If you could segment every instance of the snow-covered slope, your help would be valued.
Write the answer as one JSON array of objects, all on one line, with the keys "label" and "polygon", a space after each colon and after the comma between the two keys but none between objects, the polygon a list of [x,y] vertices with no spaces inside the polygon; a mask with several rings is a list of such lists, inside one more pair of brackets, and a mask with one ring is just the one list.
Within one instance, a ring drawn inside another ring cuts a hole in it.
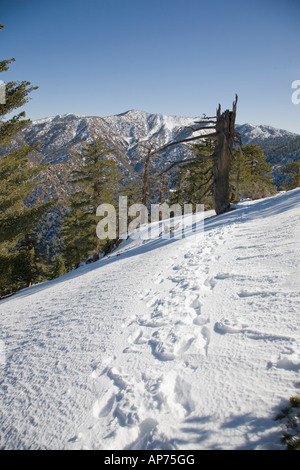
[{"label": "snow-covered slope", "polygon": [[48,162],[52,164],[57,164],[69,159],[76,151],[80,151],[83,144],[101,136],[106,141],[109,148],[114,148],[114,153],[122,161],[126,155],[127,143],[123,141],[120,135],[115,133],[112,127],[101,117],[91,117],[72,114],[66,114],[34,121],[29,126],[25,128],[22,134],[27,143],[31,145],[39,145],[38,150],[43,156],[42,162]]},{"label": "snow-covered slope", "polygon": [[85,266],[56,280],[27,289],[0,303],[1,314],[0,409],[0,448],[8,449],[282,449],[280,423],[273,419],[294,392],[300,369],[300,346],[299,325],[300,188],[265,200],[240,203],[236,210],[217,217],[212,213],[205,213],[205,226],[194,231],[192,218],[186,220],[185,239],[126,240],[114,254],[91,265]]},{"label": "snow-covered slope", "polygon": [[[138,171],[143,168],[147,145],[151,144],[158,148],[174,140],[179,140],[183,138],[188,137],[193,133],[191,127],[197,118],[182,117],[178,116],[168,116],[160,114],[153,114],[136,110],[131,110],[121,114],[110,116],[104,118],[114,131],[118,134],[128,143],[127,154],[129,160],[136,171]],[[158,167],[163,167],[167,164],[166,162],[178,160],[185,158],[189,155],[190,151],[185,145],[178,145],[167,149],[166,151],[161,153],[161,158],[153,160],[153,164]],[[200,131],[200,133],[205,133],[205,131]]]}]

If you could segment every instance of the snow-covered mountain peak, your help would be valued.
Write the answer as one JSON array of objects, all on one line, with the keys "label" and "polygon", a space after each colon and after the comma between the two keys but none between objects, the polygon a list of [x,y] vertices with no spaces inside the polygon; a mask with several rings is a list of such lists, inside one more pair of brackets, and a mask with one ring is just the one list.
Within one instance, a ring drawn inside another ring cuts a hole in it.
[{"label": "snow-covered mountain peak", "polygon": [[297,137],[297,134],[291,132],[283,129],[278,129],[268,125],[255,125],[247,123],[245,124],[236,126],[237,131],[242,135],[242,140],[245,145],[251,141],[257,140],[264,141],[268,139],[277,139],[275,140],[283,139],[291,137]]},{"label": "snow-covered mountain peak", "polygon": [[169,142],[174,136],[176,131],[180,128],[192,125],[196,118],[192,118],[176,116],[169,116],[161,114],[153,114],[142,111],[134,110],[130,110],[124,113],[103,118],[131,145],[136,145],[141,140],[154,140],[162,144]]},{"label": "snow-covered mountain peak", "polygon": [[79,119],[77,118],[83,119],[87,117],[87,116],[71,113],[67,113],[63,115],[58,114],[58,115],[48,117],[40,119],[34,120],[32,122],[33,125],[37,125],[45,123],[50,123],[54,121],[62,121],[68,119]]}]

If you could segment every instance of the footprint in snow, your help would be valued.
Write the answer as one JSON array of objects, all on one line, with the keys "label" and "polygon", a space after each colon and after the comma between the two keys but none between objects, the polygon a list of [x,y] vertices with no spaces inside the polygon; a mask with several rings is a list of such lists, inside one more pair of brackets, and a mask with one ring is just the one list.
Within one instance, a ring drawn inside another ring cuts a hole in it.
[{"label": "footprint in snow", "polygon": [[108,415],[112,409],[114,405],[116,398],[116,396],[113,390],[108,390],[101,399],[96,400],[96,401],[93,406],[92,411],[93,416],[96,418],[104,417]]},{"label": "footprint in snow", "polygon": [[268,369],[274,366],[279,369],[286,369],[284,370],[299,372],[300,370],[300,359],[295,357],[287,357],[285,356],[281,358],[275,363],[271,363],[271,361],[268,365]]},{"label": "footprint in snow", "polygon": [[178,332],[179,337],[173,333],[167,333],[158,331],[154,333],[148,343],[151,348],[153,356],[160,361],[174,361],[172,360],[183,358],[186,353],[194,353],[198,354],[204,351],[206,356],[209,341],[210,339],[210,333],[207,327],[203,327],[201,331],[191,334],[189,324],[186,329],[181,325],[181,331]]},{"label": "footprint in snow", "polygon": [[196,314],[199,315],[201,314],[201,311],[202,305],[199,299],[199,294],[191,303],[191,308],[193,308]]},{"label": "footprint in snow", "polygon": [[282,341],[294,342],[295,340],[293,337],[260,331],[248,328],[248,325],[234,320],[223,319],[218,322],[216,322],[214,327],[214,331],[220,334],[227,334],[225,333],[234,334],[241,333],[245,334],[248,338],[256,340]]},{"label": "footprint in snow", "polygon": [[183,379],[173,371],[168,373],[162,382],[160,388],[161,393],[162,393],[167,404],[170,410],[172,410],[175,416],[177,416],[182,419],[190,415],[195,409],[195,401],[192,395],[192,389],[191,385]]},{"label": "footprint in snow", "polygon": [[202,314],[202,304],[199,299],[199,295],[197,295],[195,299],[191,302],[190,306],[194,311],[195,316],[194,316],[193,320],[193,324],[198,325],[196,326],[201,326],[209,324],[210,320],[209,317],[204,317]]},{"label": "footprint in snow", "polygon": [[231,333],[238,333],[246,329],[249,326],[246,324],[240,323],[236,321],[232,320],[225,319],[221,319],[220,321],[215,323],[215,325],[214,330],[218,333],[222,334]]},{"label": "footprint in snow", "polygon": [[279,293],[275,292],[271,292],[263,291],[265,292],[260,291],[256,291],[252,292],[244,290],[243,290],[237,295],[242,298],[257,296],[262,297],[273,296],[275,296]]}]

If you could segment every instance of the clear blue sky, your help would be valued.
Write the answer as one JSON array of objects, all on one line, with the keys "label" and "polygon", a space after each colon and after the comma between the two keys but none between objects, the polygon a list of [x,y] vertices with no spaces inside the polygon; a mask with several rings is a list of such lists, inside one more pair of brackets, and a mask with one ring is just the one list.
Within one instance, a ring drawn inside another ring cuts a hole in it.
[{"label": "clear blue sky", "polygon": [[70,112],[78,114],[104,116],[120,113],[130,109],[137,109],[149,112],[185,116],[214,115],[219,102],[223,109],[231,107],[236,92],[239,97],[237,123],[267,124],[300,133],[300,106],[292,103],[292,82],[300,79],[300,0],[216,0],[212,1],[192,0],[88,0],[82,1],[72,0],[2,0],[0,8],[1,15],[0,22],[6,26],[0,33],[1,59],[16,58],[8,72],[2,73],[0,78],[6,82],[12,80],[27,80],[40,88],[31,94],[32,100],[24,108],[29,118],[36,119]]}]

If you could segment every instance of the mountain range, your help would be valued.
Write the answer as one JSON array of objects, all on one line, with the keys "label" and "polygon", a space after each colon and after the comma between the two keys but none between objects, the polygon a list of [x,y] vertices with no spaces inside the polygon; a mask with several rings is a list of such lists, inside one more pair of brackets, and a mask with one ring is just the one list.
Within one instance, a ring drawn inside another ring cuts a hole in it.
[{"label": "mountain range", "polygon": [[[33,165],[49,162],[49,166],[45,172],[45,182],[39,186],[33,198],[43,199],[57,197],[64,203],[72,188],[69,182],[72,171],[82,163],[78,153],[84,144],[98,137],[102,137],[109,148],[113,149],[113,157],[117,161],[124,180],[133,180],[137,178],[143,167],[147,141],[155,142],[156,145],[161,146],[173,140],[188,136],[193,132],[189,128],[198,118],[194,118],[147,113],[142,111],[131,110],[124,113],[103,118],[96,116],[83,116],[75,114],[58,115],[34,121],[18,136],[18,142],[24,141],[31,145],[39,145],[31,154],[30,159]],[[277,169],[288,161],[300,159],[300,136],[285,130],[279,129],[264,125],[255,126],[250,124],[236,125],[236,131],[240,133],[243,144],[252,143],[261,146],[265,153],[267,160],[273,167],[275,180],[278,179]],[[188,154],[189,150],[183,144],[169,148],[161,154],[161,158],[155,160],[154,165],[162,167],[168,162],[183,158]]]},{"label": "mountain range", "polygon": [[[122,182],[132,182],[141,178],[146,153],[147,143],[152,142],[159,147],[173,140],[179,140],[192,134],[191,125],[202,117],[185,117],[154,114],[136,110],[131,110],[120,114],[104,117],[71,114],[59,115],[33,121],[20,133],[6,152],[15,148],[24,142],[38,147],[29,155],[30,163],[34,165],[49,163],[48,167],[43,172],[43,181],[28,198],[27,203],[32,204],[55,198],[64,206],[69,196],[74,190],[70,181],[73,170],[81,166],[82,161],[78,154],[82,148],[84,144],[98,137],[102,137],[108,148],[112,150],[112,156],[117,161],[122,177]],[[279,185],[281,176],[278,169],[287,162],[300,159],[300,135],[284,130],[265,125],[258,125],[244,124],[236,126],[236,131],[240,133],[243,144],[253,143],[261,147],[273,169],[275,182]],[[187,157],[190,151],[186,145],[179,144],[164,151],[159,158],[153,160],[153,165],[162,168],[174,161]],[[56,225],[51,213],[51,219],[48,224],[49,232],[43,235],[46,239],[53,239],[54,235],[53,231]],[[58,213],[53,215],[55,221],[59,217]]]}]

